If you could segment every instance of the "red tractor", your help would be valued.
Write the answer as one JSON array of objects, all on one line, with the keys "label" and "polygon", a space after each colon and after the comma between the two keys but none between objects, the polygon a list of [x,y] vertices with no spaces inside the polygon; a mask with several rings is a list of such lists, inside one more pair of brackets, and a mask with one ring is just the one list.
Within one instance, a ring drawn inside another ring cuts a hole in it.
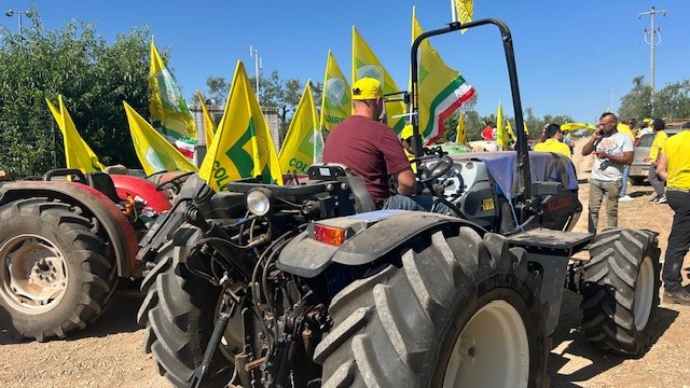
[{"label": "red tractor", "polygon": [[42,341],[51,337],[63,338],[70,332],[84,328],[100,316],[114,293],[119,279],[140,277],[141,269],[135,259],[138,239],[158,215],[170,208],[169,194],[162,187],[170,184],[169,180],[159,184],[140,177],[99,173],[86,174],[74,169],[56,169],[48,172],[39,180],[19,180],[0,183],[0,304],[11,316],[13,326],[19,335]]}]

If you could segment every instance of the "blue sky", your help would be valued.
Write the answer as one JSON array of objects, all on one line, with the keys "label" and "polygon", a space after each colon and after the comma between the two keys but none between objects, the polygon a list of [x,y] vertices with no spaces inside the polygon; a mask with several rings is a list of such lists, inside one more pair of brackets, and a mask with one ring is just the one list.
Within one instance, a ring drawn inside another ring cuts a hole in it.
[{"label": "blue sky", "polygon": [[[32,5],[38,8],[46,25],[56,28],[73,19],[89,22],[108,40],[136,26],[149,26],[160,48],[170,50],[172,67],[185,95],[190,96],[196,89],[205,88],[205,80],[210,74],[230,77],[236,60],[243,60],[249,66],[249,44],[257,47],[262,55],[265,74],[277,69],[283,77],[318,80],[322,79],[327,50],[332,47],[346,76],[350,73],[350,30],[355,24],[401,87],[407,84],[408,74],[411,7],[416,2],[418,17],[425,29],[438,28],[450,20],[449,0],[407,1],[403,0],[355,1],[161,1],[98,1],[10,0],[1,2],[1,7],[22,9]],[[538,115],[565,113],[577,119],[590,121],[613,101],[613,109],[617,108],[619,98],[629,90],[633,76],[649,74],[649,48],[643,41],[642,33],[649,19],[638,20],[638,14],[652,5],[669,11],[669,16],[660,18],[663,41],[657,52],[657,87],[690,77],[690,31],[688,24],[690,0],[667,0],[654,3],[636,0],[523,1],[505,0],[475,0],[475,18],[497,17],[505,20],[513,30],[524,108],[532,107]],[[476,87],[480,96],[478,109],[483,115],[494,111],[499,99],[509,106],[510,96],[501,45],[496,30],[486,27],[462,35],[454,34],[431,41],[449,65],[461,70],[468,81]],[[11,29],[16,29],[16,19],[2,17],[0,24]]]}]

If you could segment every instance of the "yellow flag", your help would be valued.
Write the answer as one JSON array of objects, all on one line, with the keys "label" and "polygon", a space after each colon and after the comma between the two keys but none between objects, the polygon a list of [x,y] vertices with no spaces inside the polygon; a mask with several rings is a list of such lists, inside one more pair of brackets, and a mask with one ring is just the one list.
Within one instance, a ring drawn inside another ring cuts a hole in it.
[{"label": "yellow flag", "polygon": [[497,109],[496,118],[496,142],[499,150],[504,150],[508,149],[508,132],[505,126],[505,123],[503,119],[503,112],[502,105],[500,102]]},{"label": "yellow flag", "polygon": [[48,106],[62,133],[66,163],[67,168],[79,169],[85,173],[100,172],[105,168],[96,155],[79,134],[73,121],[64,103],[61,95],[58,96],[59,109],[54,106],[49,100],[46,100]]},{"label": "yellow flag", "polygon": [[[401,91],[395,82],[366,42],[353,25],[352,32],[352,81],[353,83],[362,78],[368,77],[376,79],[381,83],[384,95]],[[404,103],[399,101],[385,103],[385,107],[388,126],[392,128],[396,133],[400,133],[405,125],[405,118],[406,108]]]},{"label": "yellow flag", "polygon": [[252,90],[243,64],[238,61],[233,78],[232,86],[225,106],[224,115],[220,123],[200,169],[199,175],[215,190],[219,190],[233,180],[244,178],[262,177],[263,181],[268,183],[273,182],[282,185],[283,182],[278,159],[270,133],[255,95]]},{"label": "yellow flag", "polygon": [[[458,21],[462,24],[465,24],[471,22],[473,18],[473,0],[450,0],[454,2],[454,21]],[[465,29],[460,31],[464,33]]]},{"label": "yellow flag", "polygon": [[159,121],[162,126],[161,130],[167,136],[171,137],[175,140],[179,140],[183,139],[187,142],[196,138],[196,131],[193,118],[185,100],[174,78],[166,67],[164,62],[155,46],[153,41],[150,42],[150,64],[148,80],[149,86],[149,108],[151,116],[154,120]]},{"label": "yellow flag", "polygon": [[203,130],[204,128],[205,139],[207,147],[212,142],[213,138],[216,128],[214,121],[207,108],[204,97],[200,92],[196,94],[202,111]]},{"label": "yellow flag", "polygon": [[310,82],[307,82],[305,89],[294,114],[281,149],[279,155],[279,159],[281,170],[284,174],[291,172],[299,174],[306,174],[307,168],[320,159],[323,147],[322,134],[317,125],[316,107],[315,106]]},{"label": "yellow flag", "polygon": [[[418,49],[418,82],[419,128],[425,144],[431,144],[443,135],[445,128],[444,122],[458,109],[465,103],[473,98],[475,94],[475,89],[466,82],[459,72],[447,66],[439,54],[431,45],[429,40],[424,40]],[[413,6],[412,21],[412,42],[424,31],[416,17],[415,10]]]},{"label": "yellow flag", "polygon": [[596,128],[593,124],[576,122],[574,123],[565,123],[561,125],[561,130],[565,132],[578,130],[580,129],[584,129],[593,130]]},{"label": "yellow flag", "polygon": [[137,156],[146,174],[149,175],[162,171],[196,171],[197,167],[186,158],[159,133],[125,101],[123,101],[132,139]]},{"label": "yellow flag", "polygon": [[320,119],[320,128],[327,131],[331,130],[351,114],[351,91],[348,82],[337,63],[333,54],[329,49],[323,84]]},{"label": "yellow flag", "polygon": [[517,139],[512,127],[512,124],[510,120],[506,120],[505,124],[508,134],[509,139],[513,140],[514,142]]},{"label": "yellow flag", "polygon": [[465,124],[465,116],[464,112],[461,112],[459,116],[456,132],[456,138],[455,143],[458,144],[466,144],[467,142]]}]

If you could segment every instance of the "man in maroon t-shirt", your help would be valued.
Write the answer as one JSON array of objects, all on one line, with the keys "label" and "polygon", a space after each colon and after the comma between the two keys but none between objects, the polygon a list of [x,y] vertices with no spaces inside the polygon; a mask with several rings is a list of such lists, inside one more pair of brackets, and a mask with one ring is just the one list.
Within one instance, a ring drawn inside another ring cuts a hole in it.
[{"label": "man in maroon t-shirt", "polygon": [[[363,179],[369,192],[377,207],[410,210],[429,210],[429,206],[420,203],[432,203],[425,198],[417,197],[413,199],[407,196],[414,194],[416,190],[416,179],[402,146],[394,131],[379,121],[384,111],[384,104],[380,82],[372,78],[363,78],[354,83],[352,91],[353,114],[333,129],[326,140],[323,153],[323,162],[328,163],[336,163],[343,164]],[[390,197],[389,182],[390,177],[396,178],[398,195]]]}]

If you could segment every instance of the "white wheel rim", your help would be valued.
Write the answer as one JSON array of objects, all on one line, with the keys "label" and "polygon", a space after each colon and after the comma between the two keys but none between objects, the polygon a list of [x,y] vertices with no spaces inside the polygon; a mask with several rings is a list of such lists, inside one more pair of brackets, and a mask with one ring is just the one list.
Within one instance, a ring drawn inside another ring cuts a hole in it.
[{"label": "white wheel rim", "polygon": [[653,301],[655,283],[654,280],[654,267],[651,258],[647,255],[643,260],[638,273],[634,296],[634,321],[637,331],[641,331],[645,329],[649,320],[651,314]]},{"label": "white wheel rim", "polygon": [[514,307],[505,301],[497,300],[486,305],[476,312],[463,329],[455,343],[453,350],[445,371],[443,388],[491,387],[496,388],[519,388],[528,386],[530,356],[529,351],[529,345],[526,328],[520,315]]},{"label": "white wheel rim", "polygon": [[0,295],[11,307],[28,315],[41,314],[51,310],[58,306],[65,293],[69,279],[69,273],[67,263],[61,251],[54,243],[43,237],[31,234],[24,234],[12,237],[0,247]]}]

